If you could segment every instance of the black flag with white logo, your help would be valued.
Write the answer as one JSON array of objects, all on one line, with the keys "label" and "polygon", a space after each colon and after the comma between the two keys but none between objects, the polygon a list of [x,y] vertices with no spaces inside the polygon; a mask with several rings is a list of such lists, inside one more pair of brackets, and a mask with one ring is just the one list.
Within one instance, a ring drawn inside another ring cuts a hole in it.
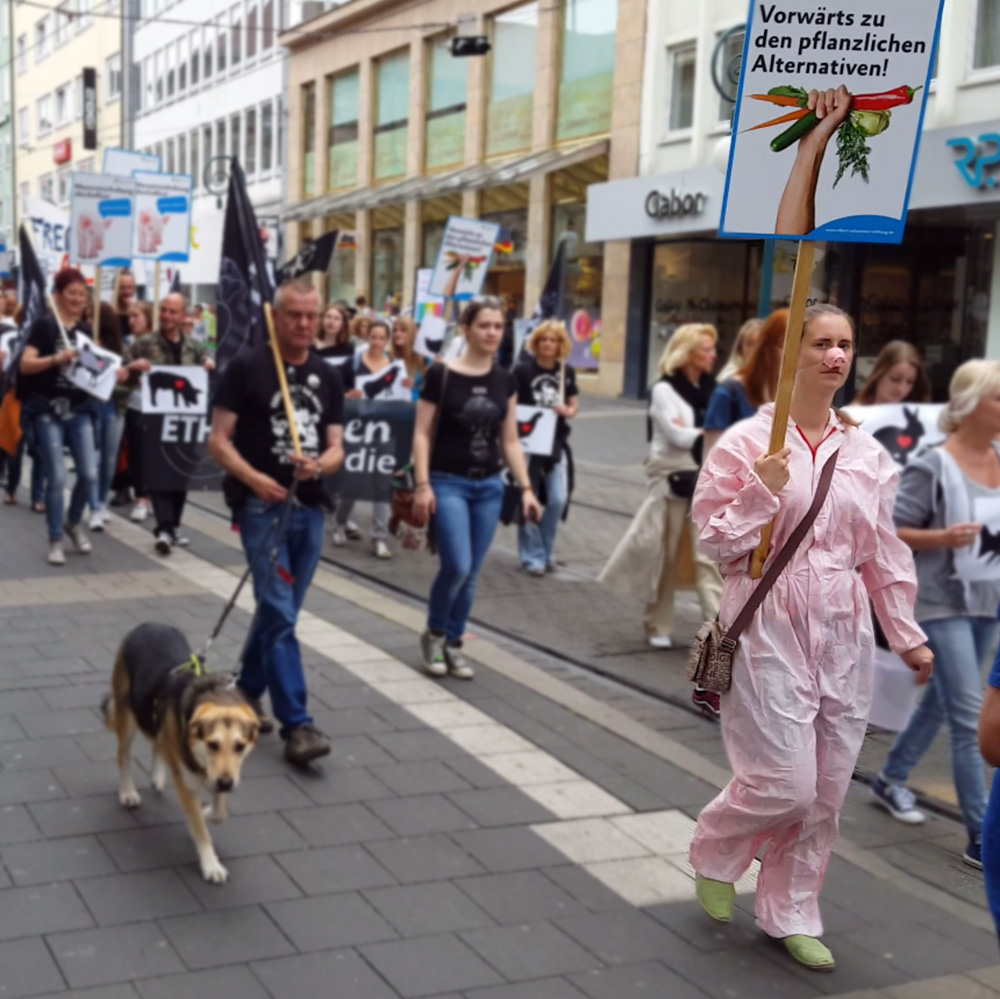
[{"label": "black flag with white logo", "polygon": [[316,239],[309,242],[302,248],[296,256],[279,268],[276,274],[277,283],[297,278],[312,271],[323,272],[327,271],[336,248],[338,233],[336,229]]},{"label": "black flag with white logo", "polygon": [[0,397],[2,397],[14,383],[21,356],[29,333],[34,322],[48,312],[45,275],[36,257],[31,239],[23,223],[19,231],[20,278],[19,299],[23,306],[22,320],[18,336],[11,345],[11,361],[0,383]]}]

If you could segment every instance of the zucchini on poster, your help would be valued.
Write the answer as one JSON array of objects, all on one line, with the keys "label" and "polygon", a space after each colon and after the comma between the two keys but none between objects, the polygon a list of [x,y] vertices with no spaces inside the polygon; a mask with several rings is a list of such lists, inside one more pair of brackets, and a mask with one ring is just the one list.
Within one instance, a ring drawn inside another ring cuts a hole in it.
[{"label": "zucchini on poster", "polygon": [[745,238],[783,236],[797,239],[899,243],[902,238],[944,0],[848,0],[820,5],[803,0],[754,0],[748,18],[720,235]]}]

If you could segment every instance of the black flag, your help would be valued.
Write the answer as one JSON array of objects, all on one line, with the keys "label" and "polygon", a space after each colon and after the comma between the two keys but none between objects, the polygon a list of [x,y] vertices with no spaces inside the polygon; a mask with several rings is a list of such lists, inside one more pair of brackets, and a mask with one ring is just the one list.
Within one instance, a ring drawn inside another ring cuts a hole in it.
[{"label": "black flag", "polygon": [[216,363],[221,370],[241,349],[267,342],[268,336],[262,304],[272,301],[275,289],[271,278],[260,229],[246,191],[244,176],[238,162],[234,157],[230,176],[222,245],[218,290]]},{"label": "black flag", "polygon": [[174,294],[181,294],[181,282],[179,269],[175,268],[170,286],[169,293]]},{"label": "black flag", "polygon": [[276,279],[279,284],[284,281],[297,278],[311,271],[326,272],[336,247],[338,235],[338,231],[334,230],[316,239],[311,241],[304,246],[296,256],[279,268],[276,274]]},{"label": "black flag", "polygon": [[16,374],[27,338],[33,323],[48,312],[45,275],[36,257],[31,239],[23,223],[19,231],[20,279],[19,300],[23,306],[22,320],[18,337],[13,342],[11,352],[11,361],[0,385],[0,398],[14,383]]},{"label": "black flag", "polygon": [[534,329],[545,320],[561,318],[565,307],[566,257],[566,239],[562,238],[559,242],[556,254],[538,302],[529,322],[517,361],[519,363],[528,359],[530,355],[527,350],[527,341]]}]

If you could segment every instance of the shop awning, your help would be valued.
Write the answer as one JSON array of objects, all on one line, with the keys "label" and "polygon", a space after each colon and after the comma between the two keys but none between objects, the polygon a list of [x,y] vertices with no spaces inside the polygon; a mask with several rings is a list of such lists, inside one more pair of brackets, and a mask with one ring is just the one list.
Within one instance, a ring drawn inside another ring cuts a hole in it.
[{"label": "shop awning", "polygon": [[411,178],[401,182],[380,187],[370,186],[339,194],[324,195],[288,207],[281,214],[282,221],[293,222],[324,217],[333,213],[351,212],[414,200],[422,200],[465,191],[525,182],[538,175],[551,173],[608,154],[610,142],[606,139],[567,149],[552,149],[524,156],[470,166],[449,173]]}]

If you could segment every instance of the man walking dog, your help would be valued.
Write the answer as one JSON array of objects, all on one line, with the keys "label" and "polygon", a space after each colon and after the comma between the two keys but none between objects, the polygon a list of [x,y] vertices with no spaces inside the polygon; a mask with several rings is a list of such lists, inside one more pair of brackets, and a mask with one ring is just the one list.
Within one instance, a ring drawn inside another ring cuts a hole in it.
[{"label": "man walking dog", "polygon": [[[238,684],[260,714],[260,699],[267,688],[285,742],[285,757],[300,766],[331,752],[328,740],[313,725],[307,710],[307,692],[299,645],[295,633],[296,620],[320,557],[324,526],[322,477],[337,472],[343,460],[343,389],[339,373],[311,350],[320,322],[319,294],[306,282],[294,280],[281,284],[275,297],[275,333],[301,440],[302,457],[295,456],[272,349],[268,342],[239,352],[226,367],[215,396],[209,450],[227,473],[224,491],[235,518],[251,568],[259,617],[246,649]],[[279,559],[272,573],[269,556],[275,544],[280,542]],[[286,518],[285,504],[292,488],[296,494]]]}]

